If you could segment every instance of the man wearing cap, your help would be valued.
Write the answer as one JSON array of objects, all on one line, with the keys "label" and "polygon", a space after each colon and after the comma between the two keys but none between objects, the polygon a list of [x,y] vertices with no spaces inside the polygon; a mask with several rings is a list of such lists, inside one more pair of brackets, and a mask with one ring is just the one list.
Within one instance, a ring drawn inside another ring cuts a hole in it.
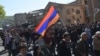
[{"label": "man wearing cap", "polygon": [[87,42],[88,36],[87,38],[87,34],[88,33],[84,32],[81,34],[81,38],[78,42],[75,48],[75,56],[88,56],[88,49],[89,47]]},{"label": "man wearing cap", "polygon": [[71,55],[71,51],[70,48],[71,50],[70,40],[70,36],[68,32],[65,32],[62,37],[63,37],[62,41],[59,43],[58,48],[58,55],[61,56],[73,56]]},{"label": "man wearing cap", "polygon": [[97,31],[95,35],[94,34],[93,43],[93,47],[95,55],[96,56],[100,56],[100,31]]}]

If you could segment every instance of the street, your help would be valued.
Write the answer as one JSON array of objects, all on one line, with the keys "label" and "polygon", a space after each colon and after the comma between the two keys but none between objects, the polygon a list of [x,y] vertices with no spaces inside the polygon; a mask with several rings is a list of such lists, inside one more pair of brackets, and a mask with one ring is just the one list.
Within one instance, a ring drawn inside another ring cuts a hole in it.
[{"label": "street", "polygon": [[5,50],[3,53],[4,47],[2,45],[2,41],[0,37],[0,56],[8,56],[8,54],[7,52],[5,53],[4,54]]}]

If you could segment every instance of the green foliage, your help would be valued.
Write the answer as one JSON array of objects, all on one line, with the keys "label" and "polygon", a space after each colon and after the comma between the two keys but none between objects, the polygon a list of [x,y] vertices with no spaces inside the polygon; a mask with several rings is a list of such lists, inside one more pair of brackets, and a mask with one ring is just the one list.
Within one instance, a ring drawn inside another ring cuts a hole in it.
[{"label": "green foliage", "polygon": [[1,4],[0,6],[0,18],[4,17],[6,13],[3,6]]}]

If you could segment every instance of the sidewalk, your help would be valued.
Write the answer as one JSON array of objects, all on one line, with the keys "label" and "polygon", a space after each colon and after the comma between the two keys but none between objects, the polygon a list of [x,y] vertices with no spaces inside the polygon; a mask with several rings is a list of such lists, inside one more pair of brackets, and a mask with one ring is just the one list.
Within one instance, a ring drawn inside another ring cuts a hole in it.
[{"label": "sidewalk", "polygon": [[3,46],[0,46],[0,56],[8,56],[8,53],[4,51],[3,52],[4,48]]},{"label": "sidewalk", "polygon": [[[3,53],[6,51],[2,51],[5,49],[4,48],[2,45],[2,41],[0,37],[0,56],[4,56],[8,56],[8,53]],[[1,54],[2,54],[3,55],[1,55]]]}]

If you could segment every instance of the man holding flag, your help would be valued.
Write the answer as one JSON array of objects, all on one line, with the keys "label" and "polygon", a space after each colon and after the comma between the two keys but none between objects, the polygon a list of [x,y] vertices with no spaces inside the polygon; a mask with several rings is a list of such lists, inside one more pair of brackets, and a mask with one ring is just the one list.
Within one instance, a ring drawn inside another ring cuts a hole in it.
[{"label": "man holding flag", "polygon": [[[47,13],[46,14],[43,18],[35,29],[36,30],[34,31],[40,35],[38,39],[39,40],[40,44],[39,42],[38,45],[42,46],[41,45],[45,47],[41,47],[42,52],[43,51],[45,56],[49,56],[50,55],[50,51],[49,50],[45,44],[44,41],[40,42],[40,40],[42,40],[44,39],[40,37],[44,37],[46,35],[47,29],[58,21],[60,16],[58,13],[58,11],[53,7],[55,6],[51,6]],[[44,43],[44,45],[42,44]]]}]

